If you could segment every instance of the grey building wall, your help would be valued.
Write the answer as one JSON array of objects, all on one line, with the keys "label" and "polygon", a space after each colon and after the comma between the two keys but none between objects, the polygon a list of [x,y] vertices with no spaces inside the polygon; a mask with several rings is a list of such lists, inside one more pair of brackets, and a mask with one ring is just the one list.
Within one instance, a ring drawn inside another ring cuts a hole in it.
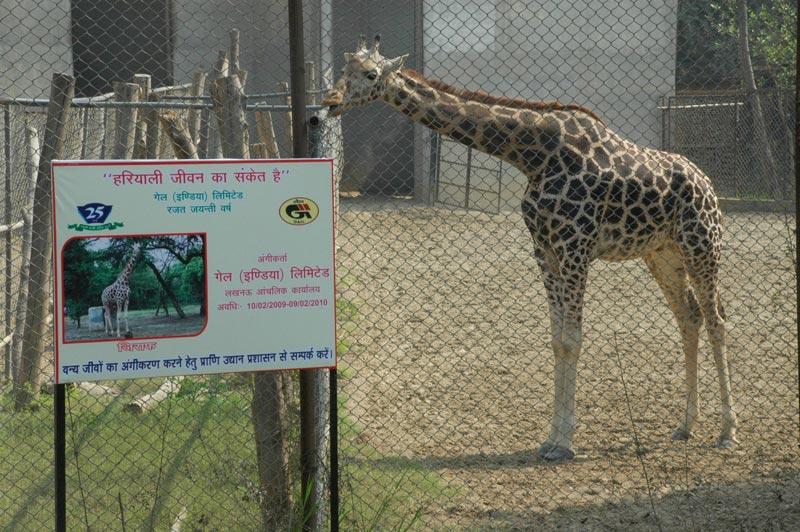
[{"label": "grey building wall", "polygon": [[48,97],[53,72],[72,73],[72,58],[70,38],[70,0],[0,0],[0,95],[10,97]]},{"label": "grey building wall", "polygon": [[[677,0],[666,0],[658,6],[648,0],[586,0],[571,2],[544,0],[537,2],[502,0],[431,0],[425,2],[425,74],[459,86],[530,100],[557,100],[563,103],[577,103],[592,109],[613,129],[625,137],[645,146],[658,147],[661,143],[660,113],[657,107],[660,96],[674,93],[677,13]],[[502,204],[517,209],[525,180],[515,169],[503,167]],[[478,162],[493,168],[492,172],[479,171],[471,176],[474,184],[482,180],[487,188],[496,187],[496,167],[477,154]],[[446,163],[441,168],[443,180],[464,185],[463,165]],[[466,160],[466,149],[447,142],[447,159],[458,161]],[[449,191],[455,196],[461,193],[456,185]],[[589,19],[583,12],[595,14]]]},{"label": "grey building wall", "polygon": [[[344,188],[385,195],[412,194],[414,185],[414,158],[413,123],[386,105],[378,104],[360,109],[354,109],[343,115],[342,126],[344,137]],[[333,18],[334,78],[344,63],[343,54],[355,52],[359,34],[367,35],[370,43],[375,34],[382,34],[381,52],[388,58],[410,53],[407,66],[414,68],[419,66],[418,57],[414,42],[415,26],[414,2],[389,2],[374,0],[333,0]]]}]

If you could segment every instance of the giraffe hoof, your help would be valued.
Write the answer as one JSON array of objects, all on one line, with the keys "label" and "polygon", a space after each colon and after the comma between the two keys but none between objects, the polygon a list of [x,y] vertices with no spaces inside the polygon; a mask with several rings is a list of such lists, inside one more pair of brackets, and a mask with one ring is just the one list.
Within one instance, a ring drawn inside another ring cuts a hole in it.
[{"label": "giraffe hoof", "polygon": [[545,443],[536,451],[535,455],[549,461],[559,461],[570,460],[574,458],[575,454],[573,450],[568,448],[562,447],[549,443]]},{"label": "giraffe hoof", "polygon": [[689,440],[691,436],[691,432],[683,428],[680,429],[676,430],[673,434],[671,438],[674,441],[685,441]]},{"label": "giraffe hoof", "polygon": [[729,439],[724,437],[719,437],[717,444],[717,448],[724,450],[732,450],[737,448],[739,442],[733,438]]}]

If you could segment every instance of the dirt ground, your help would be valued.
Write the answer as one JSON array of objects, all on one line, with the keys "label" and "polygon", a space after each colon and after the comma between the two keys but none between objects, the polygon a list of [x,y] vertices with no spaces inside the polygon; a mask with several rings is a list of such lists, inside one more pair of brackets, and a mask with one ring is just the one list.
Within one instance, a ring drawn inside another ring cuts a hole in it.
[{"label": "dirt ground", "polygon": [[[162,311],[158,316],[149,312],[144,314],[140,313],[130,315],[128,320],[130,332],[134,338],[157,337],[169,337],[198,334],[205,326],[207,317],[197,314],[197,312],[187,313],[182,320],[174,311],[167,317]],[[106,335],[102,324],[97,325],[94,329],[90,327],[88,316],[84,315],[81,320],[81,326],[77,327],[77,321],[70,319],[65,320],[65,332],[67,341],[87,341],[109,339]],[[120,323],[120,329],[124,337],[125,323],[123,318]],[[114,317],[112,324],[114,331],[116,331],[117,322]],[[116,340],[115,334],[111,339]]]},{"label": "dirt ground", "polygon": [[445,209],[422,209],[398,200],[381,205],[343,200],[337,243],[341,296],[357,308],[357,319],[343,325],[340,334],[351,346],[340,358],[348,376],[343,385],[349,411],[364,429],[360,439],[383,452],[385,467],[404,459],[449,488],[423,501],[426,529],[500,530],[800,530],[800,479],[796,279],[789,242],[795,222],[780,215],[732,214],[726,220],[723,294],[728,316],[728,341],[741,444],[735,451],[720,451],[713,447],[720,425],[718,385],[711,352],[703,337],[700,347],[701,419],[694,438],[688,442],[670,441],[682,415],[684,376],[679,334],[660,292],[641,261],[594,264],[586,298],[583,354],[579,362],[575,461],[554,464],[542,462],[532,454],[547,435],[552,399],[552,360],[546,304],[529,237],[517,212],[494,215]]}]

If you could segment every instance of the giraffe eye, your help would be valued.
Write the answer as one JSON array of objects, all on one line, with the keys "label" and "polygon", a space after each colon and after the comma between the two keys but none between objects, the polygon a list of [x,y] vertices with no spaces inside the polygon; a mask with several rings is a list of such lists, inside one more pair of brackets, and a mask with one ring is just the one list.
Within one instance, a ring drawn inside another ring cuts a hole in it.
[{"label": "giraffe eye", "polygon": [[376,70],[370,70],[365,73],[365,76],[368,80],[373,81],[377,79],[377,75],[378,75]]}]

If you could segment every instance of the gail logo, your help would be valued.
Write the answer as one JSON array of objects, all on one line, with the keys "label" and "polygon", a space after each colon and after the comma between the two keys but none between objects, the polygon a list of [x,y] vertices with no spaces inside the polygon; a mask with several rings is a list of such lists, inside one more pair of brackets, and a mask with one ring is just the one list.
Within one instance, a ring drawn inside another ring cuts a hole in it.
[{"label": "gail logo", "polygon": [[319,214],[319,207],[313,200],[303,197],[297,197],[286,201],[280,206],[279,215],[283,221],[291,225],[306,225],[316,220]]}]

